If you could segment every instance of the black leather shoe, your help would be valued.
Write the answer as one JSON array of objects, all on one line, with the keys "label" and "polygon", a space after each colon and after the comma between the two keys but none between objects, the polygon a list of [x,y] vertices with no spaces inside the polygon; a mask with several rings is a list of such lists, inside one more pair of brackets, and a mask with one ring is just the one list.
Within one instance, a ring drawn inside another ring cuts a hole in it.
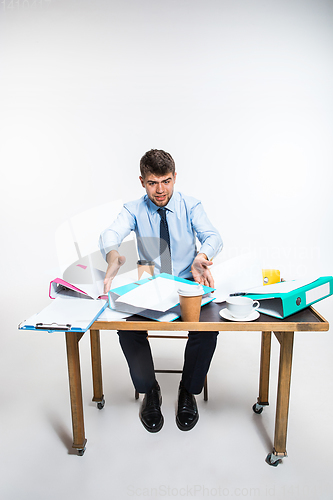
[{"label": "black leather shoe", "polygon": [[142,423],[146,430],[153,433],[160,431],[164,423],[164,419],[160,409],[162,402],[161,391],[158,383],[156,381],[156,384],[149,392],[145,394],[140,410],[139,416]]},{"label": "black leather shoe", "polygon": [[179,429],[185,431],[192,429],[196,424],[199,418],[199,416],[196,401],[194,395],[190,393],[180,383],[178,398],[178,409],[176,417],[176,423]]}]

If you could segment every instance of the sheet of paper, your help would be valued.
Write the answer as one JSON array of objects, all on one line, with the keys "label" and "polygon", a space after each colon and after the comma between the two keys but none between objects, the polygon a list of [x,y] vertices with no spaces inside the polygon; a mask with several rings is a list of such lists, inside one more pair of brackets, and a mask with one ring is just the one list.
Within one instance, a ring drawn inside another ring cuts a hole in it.
[{"label": "sheet of paper", "polygon": [[84,212],[80,212],[76,215],[72,216],[69,222],[74,240],[79,247],[80,255],[84,256],[99,250],[98,247],[98,242],[101,232],[108,227],[113,220],[115,220],[121,209],[123,204],[121,199],[118,199],[99,206],[90,208]]},{"label": "sheet of paper", "polygon": [[136,307],[143,309],[152,309],[157,311],[164,312],[173,307],[179,303],[179,297],[177,291],[179,287],[179,282],[161,277],[157,277],[157,278],[148,282],[121,296],[116,300],[116,304],[124,303]]},{"label": "sheet of paper", "polygon": [[262,273],[262,267],[260,261],[253,253],[249,253],[233,258],[211,267],[211,271],[214,279],[216,290],[214,294],[215,298],[215,302],[219,303],[226,300],[230,293],[233,293],[247,290],[250,288],[261,286],[263,282]]},{"label": "sheet of paper", "polygon": [[114,220],[122,207],[122,200],[116,200],[99,206],[91,208],[74,216],[66,221],[57,228],[55,236],[56,246],[61,273],[63,275],[69,266],[70,266],[78,259],[95,252],[99,252],[98,243],[100,233],[111,224],[109,223]]},{"label": "sheet of paper", "polygon": [[138,274],[136,269],[129,272],[122,274],[116,275],[112,282],[112,284],[111,288],[114,289],[119,287],[125,285],[136,282],[137,279],[138,281]]}]

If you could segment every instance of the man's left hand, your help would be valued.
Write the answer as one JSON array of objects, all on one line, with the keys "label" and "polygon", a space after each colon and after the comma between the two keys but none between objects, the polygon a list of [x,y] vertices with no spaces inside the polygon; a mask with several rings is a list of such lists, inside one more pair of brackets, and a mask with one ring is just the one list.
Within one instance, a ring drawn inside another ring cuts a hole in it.
[{"label": "man's left hand", "polygon": [[214,288],[214,281],[211,273],[209,268],[213,263],[207,259],[206,255],[200,252],[195,258],[192,264],[191,269],[192,274],[194,281],[202,285],[208,286]]}]

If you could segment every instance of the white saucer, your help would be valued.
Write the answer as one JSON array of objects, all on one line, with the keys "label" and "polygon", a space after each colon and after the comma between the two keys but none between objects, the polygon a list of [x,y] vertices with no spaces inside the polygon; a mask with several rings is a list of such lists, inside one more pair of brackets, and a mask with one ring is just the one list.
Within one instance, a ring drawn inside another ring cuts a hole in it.
[{"label": "white saucer", "polygon": [[248,316],[244,318],[236,318],[231,315],[227,308],[224,308],[219,311],[220,316],[225,319],[232,321],[244,322],[253,321],[259,318],[260,314],[257,310],[255,310]]}]

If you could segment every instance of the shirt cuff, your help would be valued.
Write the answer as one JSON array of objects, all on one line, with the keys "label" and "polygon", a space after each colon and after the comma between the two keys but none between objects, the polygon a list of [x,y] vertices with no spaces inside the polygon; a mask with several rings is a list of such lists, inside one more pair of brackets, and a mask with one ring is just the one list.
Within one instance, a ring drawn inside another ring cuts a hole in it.
[{"label": "shirt cuff", "polygon": [[202,253],[206,255],[208,260],[211,260],[214,256],[214,252],[212,248],[209,245],[205,244],[199,249],[198,253]]}]

